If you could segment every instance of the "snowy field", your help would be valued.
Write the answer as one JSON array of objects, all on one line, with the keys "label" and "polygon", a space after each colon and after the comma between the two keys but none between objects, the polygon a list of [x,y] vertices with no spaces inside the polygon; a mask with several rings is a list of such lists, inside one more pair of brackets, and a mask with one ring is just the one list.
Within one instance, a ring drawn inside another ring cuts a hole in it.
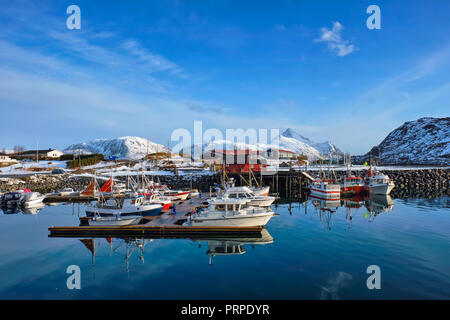
[{"label": "snowy field", "polygon": [[50,173],[53,168],[57,168],[66,169],[66,161],[41,161],[37,162],[33,161],[24,161],[16,164],[0,168],[0,176],[5,175],[18,174],[16,175],[25,174],[27,175],[36,173],[32,171],[27,169],[35,168],[44,169],[43,171],[39,171],[39,173]]}]

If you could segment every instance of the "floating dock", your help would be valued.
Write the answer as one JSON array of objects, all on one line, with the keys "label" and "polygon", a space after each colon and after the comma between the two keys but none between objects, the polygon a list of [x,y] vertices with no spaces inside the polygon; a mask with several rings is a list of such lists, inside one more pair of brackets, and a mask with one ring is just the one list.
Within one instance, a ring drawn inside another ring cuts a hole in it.
[{"label": "floating dock", "polygon": [[[69,202],[84,202],[97,201],[101,198],[99,197],[101,196],[85,195],[66,195],[68,196],[60,195],[47,195],[42,202],[47,203]],[[116,198],[125,197],[122,195],[104,195],[100,197],[106,199],[112,198],[112,197]]]},{"label": "floating dock", "polygon": [[53,196],[49,195],[44,198],[43,202],[45,203],[49,203],[68,202],[87,202],[94,201],[98,200],[98,197],[92,196]]},{"label": "floating dock", "polygon": [[159,237],[178,237],[195,236],[240,235],[260,235],[263,227],[203,227],[181,226],[150,226],[146,224],[142,225],[124,226],[95,226],[51,227],[48,229],[50,233],[49,237],[128,237],[150,237],[154,236]]}]

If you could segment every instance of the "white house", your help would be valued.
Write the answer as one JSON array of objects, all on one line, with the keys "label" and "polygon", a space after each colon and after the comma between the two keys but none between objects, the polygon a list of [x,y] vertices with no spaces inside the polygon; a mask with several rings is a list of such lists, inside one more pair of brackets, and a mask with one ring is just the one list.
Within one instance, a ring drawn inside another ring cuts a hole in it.
[{"label": "white house", "polygon": [[48,150],[46,154],[46,157],[51,158],[57,158],[61,157],[64,153],[60,151],[55,149],[50,149],[52,150]]},{"label": "white house", "polygon": [[17,155],[18,158],[23,159],[27,158],[32,159],[36,159],[38,156],[40,160],[41,159],[45,158],[52,159],[56,159],[63,155],[64,153],[58,150],[49,148],[50,149],[42,150],[31,150],[25,151]]}]

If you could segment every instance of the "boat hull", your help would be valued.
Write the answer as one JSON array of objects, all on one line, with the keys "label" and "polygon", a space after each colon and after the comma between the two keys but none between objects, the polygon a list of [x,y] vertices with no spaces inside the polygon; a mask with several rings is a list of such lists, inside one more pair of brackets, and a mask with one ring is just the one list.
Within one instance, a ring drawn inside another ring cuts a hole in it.
[{"label": "boat hull", "polygon": [[318,189],[311,187],[310,190],[310,194],[318,198],[325,199],[333,200],[334,199],[340,199],[340,190],[324,190]]},{"label": "boat hull", "polygon": [[341,191],[345,194],[360,194],[364,192],[364,186],[348,186],[346,187],[342,187]]},{"label": "boat hull", "polygon": [[42,203],[45,198],[45,196],[41,196],[43,197],[40,197],[36,199],[31,200],[27,200],[24,202],[24,206],[27,207],[32,207],[37,205],[38,204]]},{"label": "boat hull", "polygon": [[392,190],[395,186],[394,184],[380,184],[378,185],[373,185],[368,187],[370,194],[381,195],[388,195]]},{"label": "boat hull", "polygon": [[253,227],[262,226],[266,225],[271,218],[272,218],[273,214],[264,214],[262,215],[257,215],[245,217],[238,217],[216,218],[198,217],[191,220],[190,225],[193,226],[203,226],[238,227]]},{"label": "boat hull", "polygon": [[274,202],[275,198],[273,197],[268,197],[264,199],[251,199],[250,203],[248,203],[252,206],[263,207],[267,207],[271,205]]},{"label": "boat hull", "polygon": [[123,211],[119,209],[108,209],[88,207],[86,211],[87,216],[92,216],[96,215],[105,216],[116,216],[120,215],[121,217],[128,216],[134,216],[132,215],[141,216],[155,216],[160,214],[163,208],[160,204],[156,206],[145,206],[142,210],[130,211]]},{"label": "boat hull", "polygon": [[165,194],[163,195],[168,197],[173,201],[185,201],[188,197],[190,193],[191,192],[183,192],[185,193],[171,194]]}]

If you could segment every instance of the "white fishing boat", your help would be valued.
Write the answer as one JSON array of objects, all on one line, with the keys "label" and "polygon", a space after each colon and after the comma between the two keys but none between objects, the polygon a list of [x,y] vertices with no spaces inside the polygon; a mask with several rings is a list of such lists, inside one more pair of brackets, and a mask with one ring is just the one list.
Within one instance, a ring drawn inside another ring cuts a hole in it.
[{"label": "white fishing boat", "polygon": [[252,206],[263,207],[267,207],[271,205],[275,201],[275,197],[269,196],[259,196],[254,193],[249,187],[241,186],[238,187],[234,186],[226,189],[222,196],[223,198],[238,199],[246,199],[250,200],[249,205]]},{"label": "white fishing boat", "polygon": [[395,186],[394,182],[387,175],[380,173],[370,176],[368,180],[367,188],[370,194],[384,195],[388,195],[392,190]]},{"label": "white fishing boat", "polygon": [[159,215],[162,209],[162,205],[156,203],[146,202],[144,196],[140,195],[136,196],[131,196],[123,198],[111,198],[105,201],[98,201],[94,206],[90,206],[86,208],[86,212],[87,216],[99,216],[103,217],[108,216],[118,216],[122,217],[127,216],[148,216]]},{"label": "white fishing boat", "polygon": [[237,199],[222,198],[218,199],[214,199],[209,202],[209,206],[205,209],[199,211],[190,217],[190,218],[186,225],[197,226],[217,226],[240,227],[249,227],[262,226],[266,225],[273,216],[274,212],[267,208],[255,207],[249,206],[250,199]]},{"label": "white fishing boat", "polygon": [[30,193],[25,193],[23,197],[22,204],[25,207],[32,207],[38,204],[42,203],[46,196],[41,194],[37,192],[28,192]]},{"label": "white fishing boat", "polygon": [[341,187],[340,185],[334,182],[334,180],[318,179],[312,182],[309,187],[311,195],[321,199],[327,199],[331,200],[336,199],[340,199]]}]

